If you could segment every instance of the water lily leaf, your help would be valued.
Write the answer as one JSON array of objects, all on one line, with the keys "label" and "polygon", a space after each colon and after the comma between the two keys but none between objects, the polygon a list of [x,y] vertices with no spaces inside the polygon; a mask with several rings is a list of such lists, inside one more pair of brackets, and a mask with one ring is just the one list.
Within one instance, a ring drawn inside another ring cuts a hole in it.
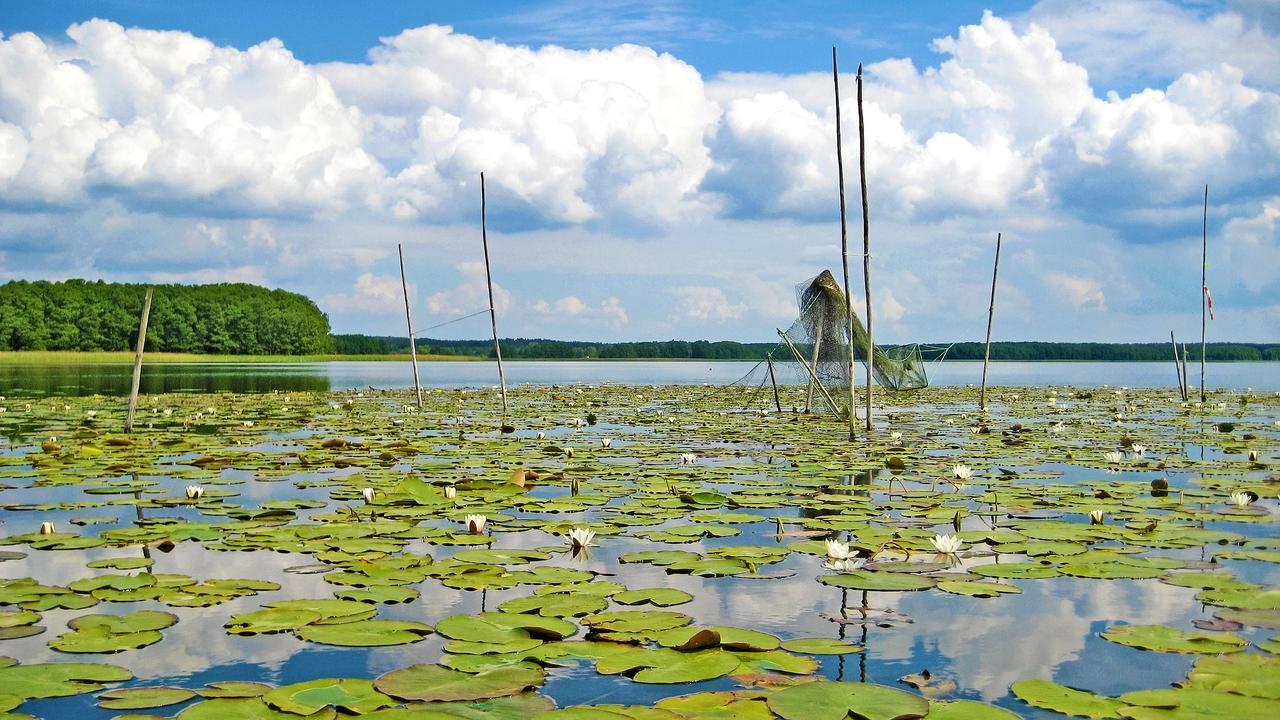
[{"label": "water lily leaf", "polygon": [[498,606],[501,611],[511,613],[536,613],[548,617],[569,617],[585,615],[602,611],[608,607],[609,602],[606,596],[575,592],[562,592],[511,599]]},{"label": "water lily leaf", "polygon": [[1197,658],[1186,680],[1179,686],[1190,689],[1208,690],[1275,699],[1280,699],[1280,658],[1256,654],[1240,653],[1220,656],[1204,656]]},{"label": "water lily leaf", "polygon": [[1005,594],[1017,594],[1021,592],[1019,587],[990,582],[948,581],[942,581],[937,584],[937,588],[945,592],[980,598],[993,598]]},{"label": "water lily leaf", "polygon": [[195,697],[195,693],[186,689],[167,687],[152,687],[148,688],[129,688],[109,690],[99,695],[98,707],[105,709],[116,710],[143,709],[161,707],[177,704]]},{"label": "water lily leaf", "polygon": [[[175,720],[297,720],[298,715],[277,710],[269,706],[259,698],[219,698],[205,700],[189,706],[175,716]],[[333,720],[337,714],[332,708],[327,708],[308,716],[308,720]]]},{"label": "water lily leaf", "polygon": [[928,720],[1020,720],[1020,716],[1006,709],[983,703],[967,700],[955,700],[951,701],[931,700],[929,706]]},{"label": "water lily leaf", "polygon": [[780,646],[787,651],[812,655],[836,655],[857,652],[863,649],[861,646],[842,640],[827,638],[802,638],[783,641]]},{"label": "water lily leaf", "polygon": [[515,694],[525,689],[540,686],[546,677],[541,670],[518,667],[505,667],[472,675],[435,664],[420,664],[386,673],[375,679],[374,684],[379,691],[402,700],[445,701],[477,700]]},{"label": "water lily leaf", "polygon": [[907,720],[924,717],[929,711],[928,702],[921,697],[886,686],[864,683],[819,681],[780,689],[766,698],[769,709],[786,720],[844,720],[850,713],[867,720]]},{"label": "water lily leaf", "polygon": [[1226,609],[1215,612],[1215,617],[1225,620],[1239,622],[1247,626],[1274,629],[1280,629],[1280,610],[1274,609]]},{"label": "water lily leaf", "polygon": [[1117,699],[1067,687],[1046,680],[1034,679],[1025,679],[1014,682],[1010,689],[1015,696],[1030,705],[1067,715],[1099,719],[1119,718],[1121,709],[1125,704]]},{"label": "water lily leaf", "polygon": [[362,620],[354,622],[337,624],[314,624],[305,626],[295,631],[298,637],[313,642],[332,645],[356,647],[364,647],[397,645],[417,642],[433,631],[432,627],[424,623],[392,620]]},{"label": "water lily leaf", "polygon": [[822,576],[818,579],[822,584],[849,589],[875,591],[916,591],[930,588],[937,584],[937,580],[929,577],[900,573],[864,571],[854,571]]},{"label": "water lily leaf", "polygon": [[330,599],[295,599],[266,603],[264,607],[270,609],[285,609],[315,612],[322,618],[314,623],[320,625],[347,623],[371,618],[376,615],[377,609],[361,602],[328,598]]},{"label": "water lily leaf", "polygon": [[637,605],[646,603],[662,607],[674,606],[692,601],[693,596],[683,591],[671,588],[643,588],[617,593],[611,597],[614,601],[624,605]]},{"label": "water lily leaf", "polygon": [[642,648],[633,648],[601,659],[596,664],[597,672],[608,675],[621,674],[631,675],[634,680],[644,683],[666,684],[694,682],[721,677],[735,671],[740,665],[739,659],[732,654],[718,649],[712,649],[684,652],[664,648],[653,650]]},{"label": "water lily leaf", "polygon": [[320,613],[310,610],[283,608],[269,608],[256,611],[234,615],[224,626],[229,633],[243,635],[268,634],[295,630],[323,619]]},{"label": "water lily leaf", "polygon": [[364,679],[347,679],[325,678],[280,687],[262,696],[263,701],[274,708],[299,715],[309,715],[330,707],[361,715],[398,702],[375,689],[372,681]]},{"label": "water lily leaf", "polygon": [[1104,639],[1131,647],[1162,652],[1194,654],[1212,654],[1237,652],[1247,647],[1248,642],[1245,638],[1229,633],[1187,633],[1170,627],[1157,625],[1119,625],[1110,628],[1100,634]]},{"label": "water lily leaf", "polygon": [[1055,566],[1036,563],[1001,563],[979,565],[969,568],[970,572],[986,577],[1013,579],[1039,579],[1059,576],[1060,574]]},{"label": "water lily leaf", "polygon": [[77,617],[68,622],[68,627],[77,631],[101,630],[107,633],[125,633],[164,629],[176,623],[178,619],[175,614],[159,611],[139,611],[122,615],[94,614]]},{"label": "water lily leaf", "polygon": [[1132,692],[1120,696],[1119,700],[1130,706],[1124,709],[1124,715],[1135,720],[1156,720],[1160,718],[1259,718],[1280,716],[1280,701],[1212,691],[1181,689],[1158,689]]},{"label": "water lily leaf", "polygon": [[27,698],[41,698],[60,697],[101,690],[102,683],[126,681],[133,678],[132,673],[123,668],[106,664],[64,663],[13,665],[0,668],[0,685],[6,694]]},{"label": "water lily leaf", "polygon": [[1271,589],[1255,586],[1245,588],[1215,589],[1201,591],[1195,598],[1205,604],[1239,609],[1262,610],[1280,610],[1280,589]]},{"label": "water lily leaf", "polygon": [[596,629],[619,632],[656,632],[684,626],[693,621],[690,616],[672,611],[620,611],[594,614],[582,618],[581,622]]},{"label": "water lily leaf", "polygon": [[1161,568],[1140,566],[1114,562],[1078,563],[1070,562],[1057,567],[1061,574],[1079,577],[1098,579],[1144,579],[1160,577],[1165,574],[1165,570]]},{"label": "water lily leaf", "polygon": [[208,687],[196,691],[200,696],[208,698],[244,698],[259,697],[272,690],[272,686],[254,682],[242,681],[216,681],[209,683]]}]

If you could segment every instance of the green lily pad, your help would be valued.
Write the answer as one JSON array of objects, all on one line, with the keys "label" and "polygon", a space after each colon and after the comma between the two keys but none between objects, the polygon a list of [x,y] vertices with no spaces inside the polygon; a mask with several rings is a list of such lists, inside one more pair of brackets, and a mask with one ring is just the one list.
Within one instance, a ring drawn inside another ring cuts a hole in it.
[{"label": "green lily pad", "polygon": [[849,589],[875,591],[917,591],[930,588],[937,584],[937,580],[929,577],[905,573],[860,571],[821,576],[819,580],[822,584]]},{"label": "green lily pad", "polygon": [[262,696],[263,701],[274,708],[298,715],[309,715],[330,707],[361,715],[398,702],[375,689],[372,681],[364,679],[347,679],[325,678],[280,687]]},{"label": "green lily pad", "polygon": [[68,696],[88,692],[95,692],[103,688],[102,683],[127,681],[133,677],[132,673],[123,668],[106,664],[66,663],[52,663],[48,664],[14,665],[0,668],[0,685],[6,694],[27,698],[44,698]]},{"label": "green lily pad", "polygon": [[[298,715],[277,710],[269,706],[258,697],[252,698],[219,698],[205,700],[189,706],[175,716],[175,720],[297,720]],[[337,714],[331,707],[309,716],[307,720],[333,720]]]},{"label": "green lily pad", "polygon": [[305,640],[323,644],[353,647],[365,647],[397,645],[418,642],[432,632],[432,627],[424,623],[392,620],[361,620],[356,622],[327,625],[315,624],[304,626],[296,631],[297,636]]},{"label": "green lily pad", "polygon": [[1120,696],[1119,700],[1130,706],[1124,709],[1124,715],[1135,720],[1156,720],[1160,718],[1263,718],[1280,716],[1280,701],[1219,692],[1185,689],[1158,689],[1132,692]]},{"label": "green lily pad", "polygon": [[1119,712],[1126,704],[1114,698],[1066,687],[1046,680],[1034,679],[1025,679],[1014,682],[1010,689],[1015,696],[1030,705],[1066,715],[1099,719],[1121,718]]},{"label": "green lily pad", "polygon": [[196,693],[181,688],[161,687],[128,688],[109,690],[98,696],[98,707],[113,710],[127,710],[163,707],[180,703],[195,697]]},{"label": "green lily pad", "polygon": [[541,670],[518,667],[505,667],[472,675],[435,664],[420,664],[386,673],[375,679],[374,684],[379,691],[402,700],[417,701],[451,701],[476,700],[513,695],[527,688],[538,687],[543,683],[545,676]]},{"label": "green lily pad", "polygon": [[1021,592],[1019,587],[990,582],[950,581],[942,581],[937,584],[937,588],[945,592],[980,598],[993,598],[1005,594],[1016,594]]},{"label": "green lily pad", "polygon": [[886,686],[865,683],[821,681],[783,688],[765,698],[769,709],[786,720],[844,720],[850,713],[867,720],[907,720],[924,717],[929,711],[929,704],[921,697]]},{"label": "green lily pad", "polygon": [[1162,652],[1193,654],[1212,654],[1236,652],[1243,650],[1249,644],[1246,639],[1230,633],[1187,633],[1170,627],[1157,625],[1119,625],[1110,628],[1100,634],[1104,639],[1131,647]]},{"label": "green lily pad", "polygon": [[863,650],[861,646],[842,640],[827,638],[801,638],[784,641],[780,644],[783,649],[792,652],[813,655],[836,655],[857,652]]},{"label": "green lily pad", "polygon": [[612,599],[620,604],[627,605],[651,604],[656,606],[665,607],[682,604],[692,601],[693,596],[683,591],[670,588],[646,588],[630,590],[613,595]]},{"label": "green lily pad", "polygon": [[950,701],[932,700],[929,704],[929,712],[927,716],[929,720],[1020,720],[1020,716],[1008,710],[987,704],[968,700],[956,700]]}]

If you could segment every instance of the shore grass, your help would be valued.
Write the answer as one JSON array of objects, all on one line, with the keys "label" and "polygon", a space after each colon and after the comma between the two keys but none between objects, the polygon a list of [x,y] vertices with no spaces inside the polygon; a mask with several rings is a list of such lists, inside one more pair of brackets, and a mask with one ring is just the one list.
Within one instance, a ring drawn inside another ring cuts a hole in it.
[{"label": "shore grass", "polygon": [[[159,352],[147,352],[144,357],[145,363],[303,363],[337,361],[409,361],[410,354],[349,355],[227,355]],[[2,351],[0,355],[0,365],[65,364],[128,364],[134,362],[134,352],[96,351]],[[469,361],[486,359],[480,356],[418,354],[419,361]]]}]

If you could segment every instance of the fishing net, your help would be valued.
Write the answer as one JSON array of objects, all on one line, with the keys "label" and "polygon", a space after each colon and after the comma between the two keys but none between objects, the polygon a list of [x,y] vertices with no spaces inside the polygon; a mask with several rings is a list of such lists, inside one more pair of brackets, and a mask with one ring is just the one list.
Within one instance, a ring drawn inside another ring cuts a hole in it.
[{"label": "fishing net", "polygon": [[[789,328],[781,333],[782,343],[770,354],[772,362],[761,362],[738,381],[725,387],[724,391],[737,393],[742,407],[766,408],[777,404],[806,410],[823,408],[847,418],[850,382],[850,351],[854,351],[854,360],[862,363],[864,374],[869,351],[874,351],[873,378],[878,385],[892,391],[917,390],[928,386],[925,360],[918,344],[889,347],[873,346],[859,317],[854,312],[852,320],[854,343],[849,342],[849,325],[844,293],[830,271],[823,271],[820,275],[796,286],[800,315]],[[781,400],[776,400],[772,390],[773,381],[784,387]],[[789,388],[803,388],[799,395]],[[770,370],[776,374],[773,380],[769,375]]]}]

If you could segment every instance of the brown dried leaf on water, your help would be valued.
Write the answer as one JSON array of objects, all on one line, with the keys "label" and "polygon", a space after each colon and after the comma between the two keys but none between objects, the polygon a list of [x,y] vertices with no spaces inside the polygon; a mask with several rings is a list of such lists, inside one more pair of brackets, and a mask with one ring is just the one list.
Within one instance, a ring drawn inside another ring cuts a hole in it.
[{"label": "brown dried leaf on water", "polygon": [[926,698],[935,698],[952,692],[958,687],[953,679],[932,676],[928,670],[924,669],[919,673],[909,674],[900,678],[899,682],[916,687]]},{"label": "brown dried leaf on water", "polygon": [[1232,632],[1240,630],[1244,627],[1242,623],[1235,621],[1216,618],[1210,619],[1197,619],[1192,622],[1197,629],[1215,631]]},{"label": "brown dried leaf on water", "polygon": [[914,621],[910,616],[892,609],[848,608],[844,615],[833,613],[820,613],[820,617],[842,625],[872,625],[884,628],[889,628],[896,625],[914,623]]}]

